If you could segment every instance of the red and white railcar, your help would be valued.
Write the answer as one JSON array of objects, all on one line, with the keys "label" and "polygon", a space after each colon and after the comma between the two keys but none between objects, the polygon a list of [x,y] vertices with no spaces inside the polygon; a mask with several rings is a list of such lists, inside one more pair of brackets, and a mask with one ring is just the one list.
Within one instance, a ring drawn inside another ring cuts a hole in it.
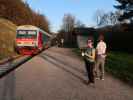
[{"label": "red and white railcar", "polygon": [[29,25],[21,25],[23,26],[18,26],[16,33],[16,51],[21,54],[26,55],[36,54],[38,52],[45,48],[48,48],[50,45],[50,40],[52,36],[48,33],[35,26]]}]

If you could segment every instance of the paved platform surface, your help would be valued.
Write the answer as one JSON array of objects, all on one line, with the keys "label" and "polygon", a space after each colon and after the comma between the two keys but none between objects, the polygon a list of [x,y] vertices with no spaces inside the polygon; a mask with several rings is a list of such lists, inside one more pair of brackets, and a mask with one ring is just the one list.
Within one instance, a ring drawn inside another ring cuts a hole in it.
[{"label": "paved platform surface", "polygon": [[106,74],[105,79],[104,81],[98,80],[96,80],[96,82],[95,87],[90,86],[85,84],[84,81],[87,80],[86,71],[85,72],[84,62],[80,59],[73,53],[71,49],[53,47],[44,52],[30,60],[6,76],[0,79],[0,100],[133,100],[133,88],[123,83],[109,75]]}]

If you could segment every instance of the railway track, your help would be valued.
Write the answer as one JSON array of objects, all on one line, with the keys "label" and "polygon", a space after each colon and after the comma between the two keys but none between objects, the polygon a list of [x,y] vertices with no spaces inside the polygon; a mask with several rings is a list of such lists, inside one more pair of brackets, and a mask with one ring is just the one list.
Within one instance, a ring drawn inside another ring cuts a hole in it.
[{"label": "railway track", "polygon": [[41,53],[45,50],[47,49],[43,49],[43,50],[34,55],[28,56],[21,56],[23,55],[13,56],[8,58],[2,61],[0,61],[0,78],[4,77],[5,75],[9,73],[15,69],[29,60],[35,56]]},{"label": "railway track", "polygon": [[7,59],[0,63],[0,78],[4,77],[6,75],[17,68],[21,65],[28,61],[29,60],[36,55],[32,55],[34,56],[21,56],[11,57]]},{"label": "railway track", "polygon": [[4,76],[19,66],[28,60],[29,57],[30,59],[30,56],[24,56],[18,55],[20,56],[13,56],[8,58],[1,61],[0,62],[0,78]]}]

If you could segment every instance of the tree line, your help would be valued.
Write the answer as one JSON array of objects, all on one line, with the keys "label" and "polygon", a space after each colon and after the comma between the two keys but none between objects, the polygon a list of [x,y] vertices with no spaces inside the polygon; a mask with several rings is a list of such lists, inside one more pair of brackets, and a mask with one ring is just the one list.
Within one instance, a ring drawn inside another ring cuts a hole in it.
[{"label": "tree line", "polygon": [[50,31],[49,26],[49,22],[46,17],[46,16],[34,11],[29,7],[28,3],[24,2],[21,0],[0,0],[0,17],[3,18],[7,19],[11,21],[17,25],[22,25],[27,24],[34,25],[48,32]]},{"label": "tree line", "polygon": [[[114,13],[113,11],[107,12],[106,13],[102,10],[97,10],[94,15],[95,22],[97,23],[97,28],[94,28],[93,33],[97,38],[98,36],[98,35],[102,33],[105,37],[105,39],[109,47],[107,47],[111,50],[123,51],[128,52],[132,52],[133,54],[133,46],[131,46],[133,42],[133,28],[132,30],[133,24],[133,0],[115,0],[119,3],[118,4],[113,6],[117,9],[116,10]],[[77,21],[76,17],[71,14],[65,14],[62,21],[62,25],[57,36],[59,39],[63,37],[64,38],[66,43],[69,44],[76,44],[76,39],[74,34],[73,36],[73,32],[75,32],[75,29],[78,29],[79,31],[86,30],[87,27],[80,21],[79,20]],[[85,33],[84,31],[83,34]],[[89,31],[88,34],[90,33]],[[86,32],[87,34],[87,31]]]}]

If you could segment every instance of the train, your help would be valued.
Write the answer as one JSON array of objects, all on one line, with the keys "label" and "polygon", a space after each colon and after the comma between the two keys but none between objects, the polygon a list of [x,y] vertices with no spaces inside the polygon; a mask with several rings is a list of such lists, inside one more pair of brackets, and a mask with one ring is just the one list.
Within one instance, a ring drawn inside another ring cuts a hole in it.
[{"label": "train", "polygon": [[36,54],[40,51],[44,49],[46,49],[50,47],[51,43],[50,44],[52,36],[52,35],[35,26],[31,25],[20,25],[22,26],[18,26],[16,32],[15,47],[15,51],[20,54],[23,55],[29,55]]}]

